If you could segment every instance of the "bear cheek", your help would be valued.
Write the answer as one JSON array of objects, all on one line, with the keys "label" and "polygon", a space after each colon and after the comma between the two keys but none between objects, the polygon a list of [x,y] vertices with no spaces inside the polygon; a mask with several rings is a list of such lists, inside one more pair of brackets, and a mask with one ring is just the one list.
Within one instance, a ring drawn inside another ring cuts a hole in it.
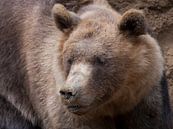
[{"label": "bear cheek", "polygon": [[98,107],[100,105],[106,102],[109,98],[111,94],[111,88],[110,81],[107,81],[107,78],[104,77],[105,72],[103,70],[95,68],[93,71],[92,77],[90,79],[87,85],[87,89],[89,90],[86,91],[86,95],[90,101],[91,100],[92,100],[92,104],[90,105]]}]

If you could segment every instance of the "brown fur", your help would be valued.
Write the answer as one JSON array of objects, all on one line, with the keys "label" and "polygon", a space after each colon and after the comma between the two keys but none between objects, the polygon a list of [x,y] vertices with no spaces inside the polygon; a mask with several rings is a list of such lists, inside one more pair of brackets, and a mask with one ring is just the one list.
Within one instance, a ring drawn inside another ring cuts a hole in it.
[{"label": "brown fur", "polygon": [[[1,128],[17,128],[16,124],[23,129],[36,129],[38,126],[44,129],[131,129],[163,129],[163,127],[169,127],[169,123],[165,124],[166,118],[162,119],[164,110],[162,100],[164,96],[160,84],[163,73],[163,58],[159,47],[156,41],[147,33],[144,15],[140,11],[134,10],[130,10],[122,15],[111,8],[107,1],[103,0],[95,0],[92,4],[80,9],[77,14],[69,11],[63,6],[51,1],[24,1],[16,0],[16,4],[9,3],[5,0],[2,0],[0,6],[3,11],[0,16],[1,21],[0,28],[2,28],[0,35],[0,55],[1,59],[0,64],[0,77],[0,104],[4,104],[6,108],[0,108],[0,112]],[[17,115],[19,120],[7,117]],[[73,107],[74,105],[82,106],[82,108]],[[7,116],[7,108],[11,111]],[[133,26],[130,25],[131,21],[133,21]],[[8,118],[8,122],[4,121]],[[72,106],[72,108],[67,107]]]},{"label": "brown fur", "polygon": [[[140,37],[136,37],[135,34],[131,36],[127,37],[129,35],[120,35],[118,30],[116,28],[118,23],[121,16],[117,13],[110,9],[102,7],[96,7],[97,12],[96,10],[91,13],[86,12],[81,14],[82,20],[77,27],[73,33],[72,33],[67,41],[66,46],[64,46],[65,52],[68,48],[67,54],[69,54],[64,58],[69,58],[68,56],[77,54],[79,59],[81,57],[78,55],[84,56],[86,55],[80,55],[83,53],[79,53],[81,48],[83,52],[84,51],[90,51],[86,53],[89,59],[93,55],[97,55],[98,52],[105,54],[105,50],[109,51],[105,48],[109,48],[114,54],[106,55],[108,59],[112,58],[116,55],[114,60],[118,60],[122,63],[119,65],[112,62],[116,67],[119,70],[116,77],[117,79],[120,75],[120,80],[124,76],[127,80],[122,81],[120,85],[125,85],[123,89],[119,90],[115,97],[117,100],[123,102],[123,99],[119,99],[119,97],[124,98],[125,102],[123,103],[128,103],[127,101],[129,101],[128,107],[126,106],[123,108],[129,108],[131,104],[134,106],[134,104],[139,102],[148,91],[157,83],[159,83],[162,74],[163,68],[163,60],[160,54],[160,50],[155,40],[148,35],[141,35]],[[70,50],[77,44],[82,44],[76,53],[72,53]],[[83,49],[82,46],[82,45],[91,49]],[[144,86],[142,85],[146,85],[142,92],[140,89]],[[118,105],[123,106],[124,104],[119,104],[121,102],[116,102]],[[111,72],[116,68],[110,67]],[[137,10],[130,10],[129,12],[134,12]],[[88,43],[90,45],[83,45]],[[123,110],[122,106],[121,108],[117,108]],[[128,72],[125,75],[124,72]],[[122,93],[126,91],[128,93]],[[123,20],[119,22],[123,22],[124,18]],[[86,8],[89,10],[89,7]],[[155,72],[152,71],[155,69]],[[115,83],[114,81],[111,83]],[[86,41],[82,42],[79,41]],[[66,54],[63,53],[62,55]]]}]

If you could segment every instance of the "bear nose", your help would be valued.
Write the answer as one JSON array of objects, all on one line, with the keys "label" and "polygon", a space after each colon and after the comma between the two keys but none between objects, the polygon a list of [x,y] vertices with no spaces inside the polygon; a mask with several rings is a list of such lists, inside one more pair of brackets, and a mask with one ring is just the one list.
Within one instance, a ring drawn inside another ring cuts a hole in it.
[{"label": "bear nose", "polygon": [[69,99],[74,98],[76,95],[77,94],[73,92],[68,90],[60,90],[60,94],[63,98],[68,100]]}]

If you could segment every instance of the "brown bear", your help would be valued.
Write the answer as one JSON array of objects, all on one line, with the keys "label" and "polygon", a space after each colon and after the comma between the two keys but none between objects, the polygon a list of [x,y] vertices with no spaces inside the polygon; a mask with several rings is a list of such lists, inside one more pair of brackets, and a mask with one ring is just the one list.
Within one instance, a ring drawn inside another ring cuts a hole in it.
[{"label": "brown bear", "polygon": [[157,41],[148,34],[146,21],[142,12],[134,9],[129,10],[122,15],[112,9],[110,5],[104,0],[95,0],[90,4],[82,8],[76,13],[69,11],[62,5],[58,4],[53,0],[33,0],[27,1],[17,0],[13,1],[1,0],[0,3],[0,60],[0,129],[102,129],[172,129],[171,124],[171,111],[169,101],[168,91],[164,74],[163,59],[162,54],[158,45]]}]

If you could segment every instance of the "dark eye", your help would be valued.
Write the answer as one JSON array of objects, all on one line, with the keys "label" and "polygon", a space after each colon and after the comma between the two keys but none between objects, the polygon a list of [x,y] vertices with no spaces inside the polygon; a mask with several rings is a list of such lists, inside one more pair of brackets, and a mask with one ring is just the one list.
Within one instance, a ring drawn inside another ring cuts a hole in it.
[{"label": "dark eye", "polygon": [[100,57],[96,57],[96,61],[95,59],[96,64],[101,65],[105,65],[106,61],[104,58]]},{"label": "dark eye", "polygon": [[73,59],[71,58],[67,60],[67,63],[70,65],[72,65],[73,61]]}]

